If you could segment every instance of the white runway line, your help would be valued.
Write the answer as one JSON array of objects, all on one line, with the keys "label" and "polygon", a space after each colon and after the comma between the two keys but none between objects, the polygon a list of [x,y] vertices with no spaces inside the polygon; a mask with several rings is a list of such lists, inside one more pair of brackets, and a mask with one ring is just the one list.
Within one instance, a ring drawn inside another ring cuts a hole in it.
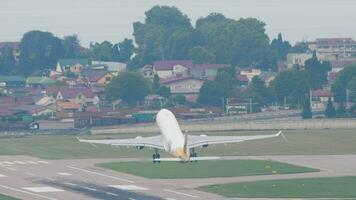
[{"label": "white runway line", "polygon": [[110,187],[122,190],[148,190],[150,189],[134,185],[109,185],[109,187]]},{"label": "white runway line", "polygon": [[120,195],[113,193],[109,192],[105,192],[105,194],[113,196],[117,196],[116,197]]},{"label": "white runway line", "polygon": [[68,182],[64,183],[64,184],[72,186],[76,186],[78,185],[73,183]]},{"label": "white runway line", "polygon": [[44,186],[46,187],[24,187],[21,189],[27,190],[32,192],[41,193],[56,192],[63,192],[64,190],[52,187],[48,187]]},{"label": "white runway line", "polygon": [[97,189],[89,187],[83,186],[82,187],[82,188],[92,191],[99,191]]},{"label": "white runway line", "polygon": [[6,177],[6,175],[0,174],[0,177]]},{"label": "white runway line", "polygon": [[26,163],[33,164],[37,165],[38,163],[34,161],[26,161]]},{"label": "white runway line", "polygon": [[30,172],[25,172],[25,174],[31,176],[35,176],[35,174]]},{"label": "white runway line", "polygon": [[64,172],[59,172],[56,174],[63,176],[71,176],[72,174]]},{"label": "white runway line", "polygon": [[193,198],[197,198],[198,196],[191,195],[186,193],[176,191],[168,189],[164,189],[164,191],[172,193],[181,195]]},{"label": "white runway line", "polygon": [[25,162],[21,161],[14,161],[14,163],[23,165],[26,164]]},{"label": "white runway line", "polygon": [[14,163],[9,161],[5,161],[2,163],[9,165],[13,165]]},{"label": "white runway line", "polygon": [[96,172],[84,169],[79,168],[72,166],[67,166],[68,168],[84,172],[96,175],[105,177],[113,179],[122,181],[130,183],[134,183],[133,181],[126,179],[120,178],[113,176],[108,175]]},{"label": "white runway line", "polygon": [[38,163],[45,164],[49,164],[49,162],[45,161],[37,161]]},{"label": "white runway line", "polygon": [[45,199],[50,200],[57,200],[57,199],[49,197],[42,195],[37,194],[35,193],[29,192],[14,188],[2,185],[0,185],[0,187],[5,189],[18,192],[31,195]]}]

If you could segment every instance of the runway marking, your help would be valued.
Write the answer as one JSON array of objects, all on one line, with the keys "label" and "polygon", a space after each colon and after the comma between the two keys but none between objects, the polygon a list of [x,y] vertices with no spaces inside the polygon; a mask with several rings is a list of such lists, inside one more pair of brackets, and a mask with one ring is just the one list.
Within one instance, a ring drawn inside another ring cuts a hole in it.
[{"label": "runway marking", "polygon": [[97,189],[89,187],[83,186],[82,187],[82,188],[92,191],[99,191]]},{"label": "runway marking", "polygon": [[5,161],[2,163],[9,165],[13,165],[14,163],[9,161]]},{"label": "runway marking", "polygon": [[64,172],[59,172],[56,174],[63,176],[71,176],[72,174]]},{"label": "runway marking", "polygon": [[130,198],[127,199],[132,200],[137,200],[134,198],[128,197]]},{"label": "runway marking", "polygon": [[120,178],[113,176],[108,175],[96,172],[84,169],[79,168],[72,166],[67,166],[68,168],[84,172],[96,175],[105,177],[113,179],[122,181],[130,183],[134,183],[133,181],[121,178]]},{"label": "runway marking", "polygon": [[0,177],[6,177],[6,175],[0,174]]},{"label": "runway marking", "polygon": [[172,193],[181,195],[193,198],[197,198],[199,196],[196,196],[188,194],[181,192],[176,191],[168,189],[164,189],[164,191]]},{"label": "runway marking", "polygon": [[118,188],[116,189],[125,190],[148,190],[150,189],[134,185],[109,185],[109,187]]},{"label": "runway marking", "polygon": [[120,196],[114,193],[109,192],[105,192],[105,194],[113,196],[117,196],[115,197]]},{"label": "runway marking", "polygon": [[23,165],[26,164],[25,162],[21,161],[14,161],[14,163]]},{"label": "runway marking", "polygon": [[68,182],[64,183],[64,184],[72,186],[76,186],[78,185],[73,183]]},{"label": "runway marking", "polygon": [[175,200],[177,199],[171,198],[164,198],[167,200]]},{"label": "runway marking", "polygon": [[63,192],[64,190],[59,189],[52,187],[24,187],[21,189],[24,189],[32,192],[41,193],[56,192]]},{"label": "runway marking", "polygon": [[0,185],[0,187],[8,190],[19,192],[26,194],[32,195],[38,197],[49,200],[57,200],[57,199],[49,197],[42,195],[41,195],[34,193],[26,191],[21,190],[14,188],[2,185]]},{"label": "runway marking", "polygon": [[49,162],[45,161],[37,161],[38,163],[45,164],[49,164]]},{"label": "runway marking", "polygon": [[33,161],[26,161],[26,163],[33,164],[37,164],[35,165],[39,164]]},{"label": "runway marking", "polygon": [[50,181],[56,181],[56,179],[47,177],[44,178]]}]

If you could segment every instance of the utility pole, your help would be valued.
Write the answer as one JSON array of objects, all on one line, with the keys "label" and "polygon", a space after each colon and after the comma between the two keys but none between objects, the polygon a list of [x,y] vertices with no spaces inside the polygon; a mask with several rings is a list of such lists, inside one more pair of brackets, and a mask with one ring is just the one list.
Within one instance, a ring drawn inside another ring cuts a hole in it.
[{"label": "utility pole", "polygon": [[249,108],[251,114],[252,112],[252,98],[249,98],[249,104],[250,110]]}]

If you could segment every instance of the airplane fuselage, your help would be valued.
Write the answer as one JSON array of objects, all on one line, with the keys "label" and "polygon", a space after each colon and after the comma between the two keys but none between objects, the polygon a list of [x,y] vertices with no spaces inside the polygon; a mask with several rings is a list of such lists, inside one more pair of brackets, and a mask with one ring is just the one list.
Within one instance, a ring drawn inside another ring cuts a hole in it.
[{"label": "airplane fuselage", "polygon": [[160,130],[160,132],[162,136],[162,142],[164,146],[164,149],[173,156],[181,159],[185,161],[189,161],[190,155],[189,148],[186,147],[186,138],[183,134],[179,126],[178,122],[176,118],[172,112],[166,109],[161,109],[157,114],[156,118],[156,122]]}]

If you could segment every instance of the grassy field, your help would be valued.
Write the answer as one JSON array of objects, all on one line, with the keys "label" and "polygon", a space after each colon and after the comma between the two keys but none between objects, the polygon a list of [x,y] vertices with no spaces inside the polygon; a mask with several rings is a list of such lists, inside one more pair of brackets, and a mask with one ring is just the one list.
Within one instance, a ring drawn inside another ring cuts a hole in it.
[{"label": "grassy field", "polygon": [[280,174],[294,173],[315,172],[319,171],[319,170],[283,163],[271,161],[257,160],[226,160],[222,162],[217,160],[212,161],[203,161],[187,163],[165,162],[158,164],[154,164],[150,162],[131,162],[109,163],[98,164],[97,166],[116,171],[128,173],[143,177],[152,178],[172,179],[177,178],[201,178],[224,177],[246,176],[255,175]]},{"label": "grassy field", "polygon": [[[290,130],[284,131],[286,137],[288,138],[289,142],[285,142],[282,137],[253,141],[244,142],[239,144],[220,145],[210,146],[207,149],[197,148],[198,155],[202,156],[207,155],[212,156],[216,155],[220,156],[229,155],[302,155],[335,154],[356,154],[356,134],[355,130]],[[28,155],[46,159],[67,159],[90,158],[115,158],[128,157],[151,158],[152,150],[146,148],[140,151],[134,148],[118,147],[112,147],[108,145],[96,145],[96,147],[83,143],[79,143],[74,136],[31,136],[20,138],[4,138],[0,139],[0,155]],[[244,135],[267,134],[275,133],[277,131],[232,131],[228,132],[206,133],[209,135]],[[121,134],[118,135],[84,136],[88,139],[109,138],[128,138],[138,136],[134,134]],[[167,155],[163,153],[162,157]]]},{"label": "grassy field", "polygon": [[299,179],[281,180],[263,181],[239,183],[206,186],[199,188],[201,190],[218,194],[229,197],[252,198],[356,198],[356,177],[335,177],[331,178],[317,178]]},{"label": "grassy field", "polygon": [[9,196],[4,195],[0,194],[0,200],[19,200],[21,199],[11,197]]}]

